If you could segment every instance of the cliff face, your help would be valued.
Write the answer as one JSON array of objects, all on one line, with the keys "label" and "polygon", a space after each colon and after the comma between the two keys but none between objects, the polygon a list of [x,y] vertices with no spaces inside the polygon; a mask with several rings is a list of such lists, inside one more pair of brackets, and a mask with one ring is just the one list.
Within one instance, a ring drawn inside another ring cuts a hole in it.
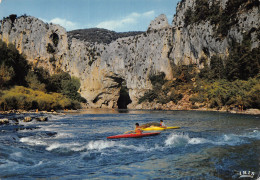
[{"label": "cliff face", "polygon": [[72,38],[70,45],[69,43],[70,50],[68,51],[69,57],[63,63],[64,70],[69,72],[73,75],[81,78],[82,85],[81,89],[81,93],[88,101],[92,107],[116,107],[119,96],[119,92],[122,86],[126,86],[129,90],[129,93],[133,106],[137,104],[138,98],[148,89],[153,88],[149,80],[149,76],[161,72],[165,72],[167,78],[172,79],[171,64],[170,59],[168,58],[172,45],[172,31],[170,25],[167,26],[159,27],[156,29],[151,28],[151,30],[142,34],[118,39],[109,44],[96,44],[85,42]]},{"label": "cliff face", "polygon": [[[199,61],[202,57],[207,59],[216,54],[223,56],[228,56],[232,41],[241,42],[245,33],[250,33],[251,37],[252,48],[259,46],[259,4],[255,3],[251,8],[246,7],[252,0],[245,1],[239,6],[235,15],[236,22],[230,25],[226,34],[216,33],[221,25],[219,22],[212,23],[212,19],[207,19],[186,23],[189,16],[189,12],[196,14],[196,2],[205,0],[183,0],[178,4],[176,14],[170,26],[165,15],[161,15],[152,21],[146,32],[132,36],[117,39],[108,44],[97,42],[90,42],[78,39],[73,36],[68,37],[67,32],[60,26],[52,24],[47,24],[37,18],[31,17],[20,17],[13,20],[7,18],[1,21],[0,26],[0,39],[8,43],[13,43],[21,53],[25,54],[28,60],[36,66],[42,66],[53,73],[63,70],[68,72],[72,75],[81,79],[81,87],[80,92],[87,100],[90,107],[105,107],[112,108],[117,107],[117,103],[120,95],[120,90],[123,86],[128,89],[130,98],[132,102],[128,107],[132,108],[136,107],[138,100],[147,90],[153,88],[148,76],[164,72],[168,80],[173,79],[172,64],[195,64],[201,69]],[[228,4],[228,0],[224,0],[212,1],[207,1],[210,8],[214,3],[218,3],[219,13],[224,12]]]},{"label": "cliff face", "polygon": [[[13,43],[21,53],[25,54],[27,59],[36,66],[42,66],[53,73],[63,70],[68,72],[72,75],[80,78],[81,82],[81,95],[86,98],[91,107],[117,107],[117,101],[120,95],[119,93],[122,86],[126,86],[129,90],[129,94],[133,105],[137,104],[138,98],[148,89],[152,88],[151,84],[149,80],[149,76],[160,72],[165,72],[167,78],[172,79],[171,65],[168,56],[172,46],[172,32],[171,27],[167,23],[162,26],[153,26],[149,27],[149,31],[139,35],[121,38],[109,44],[96,43],[79,40],[75,38],[68,40],[66,30],[58,25],[50,24],[46,24],[42,21],[33,17],[19,17],[12,22],[9,18],[2,21],[1,26],[1,33],[0,38],[7,43]],[[163,14],[159,19],[168,22]],[[158,19],[153,22],[157,25]]]},{"label": "cliff face", "polygon": [[[19,51],[19,52],[24,54],[28,60],[36,66],[42,66],[50,70],[52,74],[60,68],[66,52],[68,48],[67,38],[67,34],[65,29],[59,25],[47,24],[40,20],[36,18],[32,17],[25,17],[23,16],[13,21],[9,18],[2,20],[1,25],[0,38],[7,43],[13,43]],[[59,38],[59,43],[54,45],[53,40],[57,34]],[[51,53],[48,52],[48,44],[50,44],[55,52]],[[54,60],[55,59],[58,61],[54,62]]]},{"label": "cliff face", "polygon": [[[175,31],[173,39],[173,50],[170,56],[174,61],[175,64],[181,63],[186,64],[197,64],[199,67],[199,59],[203,57],[209,59],[214,55],[219,55],[223,57],[228,56],[233,41],[241,43],[244,35],[249,34],[251,35],[252,48],[259,46],[259,39],[256,34],[260,32],[259,28],[260,24],[259,1],[249,0],[234,1],[224,0],[183,0],[178,3],[176,13],[173,20],[172,25]],[[194,19],[188,23],[186,22],[190,19]],[[210,7],[205,8],[206,4]],[[196,15],[198,20],[196,20]]]}]

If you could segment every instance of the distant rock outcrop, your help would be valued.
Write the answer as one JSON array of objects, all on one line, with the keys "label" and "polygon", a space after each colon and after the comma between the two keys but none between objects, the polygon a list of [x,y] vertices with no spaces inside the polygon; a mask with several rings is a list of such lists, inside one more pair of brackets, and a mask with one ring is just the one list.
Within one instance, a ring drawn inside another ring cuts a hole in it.
[{"label": "distant rock outcrop", "polygon": [[[21,53],[25,54],[28,60],[35,66],[42,66],[47,69],[52,73],[62,70],[68,72],[73,76],[80,78],[81,82],[80,94],[86,98],[90,107],[110,108],[114,108],[118,107],[120,97],[123,89],[126,89],[131,103],[128,107],[133,108],[137,108],[138,100],[147,90],[152,89],[152,85],[149,77],[163,72],[168,80],[173,80],[172,65],[185,64],[192,64],[200,68],[204,67],[200,62],[201,58],[208,59],[217,54],[223,57],[228,56],[232,42],[242,42],[244,34],[250,34],[252,47],[259,47],[259,25],[260,21],[259,12],[259,0],[244,1],[238,6],[234,5],[228,0],[207,0],[205,8],[209,10],[202,13],[211,12],[213,6],[218,13],[202,16],[196,9],[202,8],[195,3],[199,0],[183,0],[177,4],[176,14],[170,26],[165,15],[161,15],[152,21],[146,32],[122,33],[117,33],[102,29],[76,30],[67,33],[61,26],[53,24],[48,24],[36,18],[28,16],[19,17],[15,19],[7,18],[3,19],[0,24],[0,39],[8,43],[13,43]],[[220,14],[228,11],[233,15],[229,19],[228,26],[223,30],[223,18]]]},{"label": "distant rock outcrop", "polygon": [[93,43],[98,43],[109,44],[117,39],[125,37],[134,36],[135,36],[140,34],[144,32],[137,31],[135,32],[123,32],[117,33],[117,32],[104,29],[96,28],[92,28],[88,29],[82,29],[70,31],[68,32],[68,36],[69,42],[73,37],[82,41],[86,41],[95,44]]},{"label": "distant rock outcrop", "polygon": [[166,28],[170,28],[170,26],[168,22],[168,20],[166,16],[167,15],[162,14],[161,15],[156,18],[156,19],[151,22],[148,28],[148,31],[153,30],[157,30]]}]

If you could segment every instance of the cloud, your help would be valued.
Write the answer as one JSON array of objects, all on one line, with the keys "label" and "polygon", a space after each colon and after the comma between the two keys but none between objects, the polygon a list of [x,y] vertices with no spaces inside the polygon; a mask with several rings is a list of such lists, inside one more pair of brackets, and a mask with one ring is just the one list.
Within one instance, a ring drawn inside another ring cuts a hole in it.
[{"label": "cloud", "polygon": [[0,4],[2,1],[3,0],[0,0]]},{"label": "cloud", "polygon": [[151,20],[155,18],[155,12],[153,11],[147,11],[149,12],[139,13],[134,12],[127,16],[120,18],[116,20],[111,20],[100,22],[100,23],[96,25],[96,27],[101,28],[103,28],[120,32],[125,31],[133,31],[137,29],[140,29],[145,30],[149,24]]},{"label": "cloud", "polygon": [[68,20],[60,18],[56,17],[58,18],[55,18],[50,20],[42,19],[42,18],[40,19],[44,21],[44,22],[57,24],[63,27],[68,31],[76,29],[79,29],[80,27],[78,24]]},{"label": "cloud", "polygon": [[69,21],[69,20],[57,17],[53,19],[49,20],[48,20],[41,18],[44,22],[58,24],[65,28],[66,28],[67,31],[78,29],[94,27],[107,29],[109,30],[113,30],[118,32],[137,31],[135,30],[145,31],[150,23],[155,17],[155,12],[153,11],[146,11],[148,12],[140,13],[134,12],[128,15],[117,19],[105,21],[95,24],[82,24],[75,22]]},{"label": "cloud", "polygon": [[58,24],[65,28],[66,28],[67,31],[75,29],[78,29],[79,28],[78,24],[68,20],[59,18],[55,18],[49,21],[52,23],[57,24]]}]

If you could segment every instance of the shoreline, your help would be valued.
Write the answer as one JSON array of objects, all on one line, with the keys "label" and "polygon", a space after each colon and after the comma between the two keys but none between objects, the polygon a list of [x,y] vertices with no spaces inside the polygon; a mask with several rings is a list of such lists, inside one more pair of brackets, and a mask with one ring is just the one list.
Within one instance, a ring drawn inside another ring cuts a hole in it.
[{"label": "shoreline", "polygon": [[24,110],[14,110],[4,111],[0,111],[0,115],[19,114],[47,114],[60,115],[64,115],[67,113],[81,113],[85,111],[90,111],[97,112],[106,111],[110,113],[113,112],[121,112],[123,113],[129,111],[192,111],[219,112],[235,114],[257,115],[260,115],[260,109],[249,109],[241,111],[237,110],[233,110],[219,109],[221,110],[205,108],[197,109],[154,109],[156,108],[150,109],[146,109],[148,108],[142,109],[124,109],[96,108],[81,108],[83,109],[71,110],[67,110],[47,111],[42,111],[32,110],[28,111]]},{"label": "shoreline", "polygon": [[115,112],[124,113],[128,111],[165,111],[189,111],[214,112],[218,112],[236,114],[254,115],[260,115],[260,109],[249,109],[241,111],[232,110],[230,111],[229,109],[229,111],[221,109],[222,110],[212,109],[175,109],[129,109],[131,108],[127,109],[105,108],[82,108],[84,109],[72,110],[65,111],[61,110],[60,112],[65,114],[68,113],[81,113],[85,111],[100,112],[109,112],[107,113]]},{"label": "shoreline", "polygon": [[64,115],[64,113],[57,111],[59,112],[55,111],[42,111],[32,110],[26,111],[28,110],[24,110],[18,109],[20,110],[12,110],[4,111],[0,111],[0,115],[4,115],[15,114],[49,114],[60,115]]}]

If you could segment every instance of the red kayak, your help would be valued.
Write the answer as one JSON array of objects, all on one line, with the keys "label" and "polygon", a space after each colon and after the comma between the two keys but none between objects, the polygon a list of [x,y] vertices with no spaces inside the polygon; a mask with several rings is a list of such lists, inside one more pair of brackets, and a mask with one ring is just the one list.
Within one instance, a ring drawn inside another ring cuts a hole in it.
[{"label": "red kayak", "polygon": [[125,138],[137,138],[141,137],[150,136],[159,135],[160,133],[161,132],[157,132],[153,133],[149,133],[135,134],[124,134],[112,136],[106,137],[109,139]]}]

